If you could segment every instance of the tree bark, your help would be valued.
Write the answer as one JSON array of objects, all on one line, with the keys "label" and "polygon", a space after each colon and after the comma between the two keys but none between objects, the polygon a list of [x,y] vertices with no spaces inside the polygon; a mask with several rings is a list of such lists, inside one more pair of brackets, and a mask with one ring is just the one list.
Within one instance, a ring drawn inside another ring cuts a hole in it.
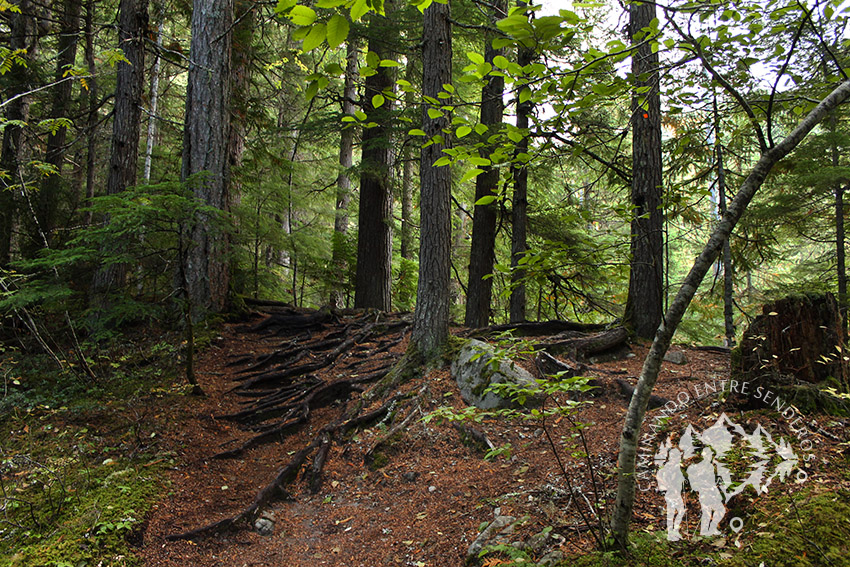
[{"label": "tree bark", "polygon": [[[189,73],[186,100],[182,176],[183,181],[190,181],[195,197],[204,204],[228,212],[230,202],[229,187],[230,178],[229,157],[233,0],[195,0],[191,26],[192,32]],[[227,307],[230,272],[226,255],[229,249],[229,242],[225,232],[212,224],[208,214],[197,214],[190,231],[184,260],[186,268],[186,285],[194,310],[193,317],[196,321],[210,311],[222,311]],[[204,172],[201,177],[192,177]]]},{"label": "tree bark", "polygon": [[[333,268],[330,303],[333,307],[342,308],[345,304],[344,290],[348,281],[349,266],[345,256],[345,243],[349,226],[349,207],[352,193],[351,168],[353,164],[355,126],[350,123],[342,128],[340,135],[339,163],[340,171],[337,178],[335,214],[331,264]],[[342,116],[352,116],[356,109],[355,104],[357,96],[356,78],[358,66],[358,47],[355,39],[350,37],[347,45],[346,64],[342,97]]]},{"label": "tree bark", "polygon": [[[0,190],[0,266],[7,266],[11,258],[13,227],[16,221],[15,215],[17,211],[15,194],[20,189],[24,139],[24,132],[22,127],[8,123],[3,133],[2,148],[0,152],[0,169],[8,173],[8,177],[0,180],[3,186]],[[28,0],[22,0],[17,4],[21,13],[12,13],[10,24],[10,48],[13,50],[26,49],[25,59],[29,62],[34,62],[38,44],[38,37],[32,2]],[[21,68],[13,67],[10,77],[9,96],[19,95],[32,89],[32,65],[28,63],[26,67]],[[28,121],[31,97],[26,95],[17,98],[6,106],[6,119],[24,122]],[[39,241],[36,246],[42,246]]]},{"label": "tree bark", "polygon": [[[836,263],[837,285],[837,299],[842,325],[842,332],[846,337],[848,324],[847,303],[847,283],[845,247],[846,239],[844,224],[844,199],[845,185],[841,182],[837,182],[834,188],[834,211],[836,238]],[[831,145],[831,164],[833,168],[838,168],[840,164],[839,150],[835,138],[837,131],[837,118],[834,112],[829,119],[829,128],[833,138]]]},{"label": "tree bark", "polygon": [[[511,292],[509,302],[509,321],[513,323],[521,322],[526,320],[526,287],[524,281],[525,271],[521,266],[520,261],[527,252],[528,165],[522,163],[513,165],[512,170],[514,185],[512,200],[512,212],[511,216],[512,226],[511,249]],[[529,118],[533,110],[533,102],[528,101],[517,103],[516,127],[525,133],[529,126]],[[521,44],[518,50],[518,64],[523,67],[533,62],[534,54],[533,50]],[[523,139],[517,144],[515,156],[528,153],[528,136],[523,134]]]},{"label": "tree bark", "polygon": [[[721,260],[724,279],[723,295],[724,309],[725,346],[732,349],[735,345],[735,338],[736,332],[734,324],[733,279],[730,238],[727,238],[723,245]],[[726,212],[727,207],[726,198],[726,180],[723,156],[723,148],[720,136],[720,123],[716,97],[713,102],[715,141],[715,150],[717,166],[718,198],[718,208],[721,218]]]},{"label": "tree bark", "polygon": [[[484,327],[489,323],[492,289],[492,275],[495,258],[495,240],[498,210],[498,204],[494,202],[484,205],[475,205],[473,219],[470,253],[467,296],[465,314],[465,325],[469,327]],[[504,78],[500,76],[490,76],[487,83],[482,89],[480,119],[481,124],[488,126],[487,137],[493,134],[493,129],[502,123],[504,108],[503,98],[504,90]],[[476,202],[484,197],[491,196],[497,193],[500,175],[499,170],[490,166],[484,166],[484,172],[476,178],[475,198]],[[486,34],[484,60],[491,65],[495,56],[504,55],[504,49],[495,49],[492,45],[493,34]],[[495,21],[505,16],[506,0],[496,0],[491,7],[491,18]],[[493,148],[489,146],[483,146],[480,151],[480,157],[488,158]]]},{"label": "tree bark", "polygon": [[[142,98],[145,75],[144,58],[144,40],[148,25],[148,0],[121,0],[119,7],[119,43],[127,62],[118,62],[113,117],[112,142],[106,188],[107,195],[114,195],[136,184],[139,149]],[[123,264],[110,264],[100,268],[96,273],[92,285],[92,299],[97,308],[107,307],[105,296],[123,285],[125,281],[127,265]]]},{"label": "tree bark", "polygon": [[631,399],[621,435],[618,459],[618,480],[617,495],[612,522],[612,534],[621,547],[627,549],[629,524],[631,520],[635,494],[635,474],[637,450],[641,428],[651,393],[657,380],[663,358],[670,345],[674,333],[705,275],[712,265],[722,247],[753,197],[775,164],[791,152],[827,114],[850,96],[850,80],[843,82],[816,106],[787,137],[773,147],[764,152],[743,183],[694,264],[666,313],[645,360],[639,380]]},{"label": "tree bark", "polygon": [[[376,308],[388,312],[391,308],[392,220],[392,191],[390,177],[393,155],[391,147],[392,121],[392,105],[390,97],[385,95],[392,92],[394,83],[394,68],[378,66],[375,73],[366,78],[362,106],[368,121],[377,125],[363,130],[362,141],[357,260],[354,308]],[[368,31],[368,51],[377,54],[381,60],[395,58],[392,54],[393,39],[398,33],[397,27],[390,17],[392,3],[388,2],[384,5],[387,16],[372,13]],[[375,96],[385,96],[384,102],[376,107],[373,102]]]},{"label": "tree bark", "polygon": [[[96,135],[99,118],[98,113],[98,92],[96,75],[96,65],[94,55],[94,13],[95,9],[94,0],[87,0],[86,5],[86,11],[84,20],[85,52],[84,56],[89,74],[93,76],[89,80],[89,87],[84,93],[84,99],[87,103],[86,139],[87,137],[85,193],[86,203],[90,204],[94,196],[96,145],[97,139]],[[92,222],[92,212],[86,212],[85,225],[89,226]]]},{"label": "tree bark", "polygon": [[[36,216],[39,227],[47,239],[48,245],[52,244],[60,202],[68,201],[60,196],[67,183],[63,182],[62,172],[66,148],[67,129],[62,127],[47,136],[45,162],[56,168],[56,174],[47,176],[42,183],[38,193]],[[54,80],[58,82],[62,80],[68,67],[75,63],[80,26],[80,18],[81,4],[76,0],[63,0],[58,16],[60,29],[58,39],[56,65]],[[50,119],[68,118],[74,81],[65,81],[56,85],[53,90],[53,99],[51,104]]]},{"label": "tree bark", "polygon": [[[443,136],[443,142],[432,143],[422,148],[420,166],[421,195],[420,200],[420,224],[419,275],[411,345],[428,362],[435,360],[440,356],[449,334],[451,212],[451,171],[448,166],[436,167],[432,164],[443,155],[443,149],[451,146],[451,137],[446,131],[450,124],[446,115],[431,119],[427,114],[428,105],[423,106],[423,128],[429,141],[436,136]],[[437,99],[445,84],[451,84],[452,41],[449,4],[434,2],[424,11],[423,30],[423,96]]]},{"label": "tree bark", "polygon": [[655,17],[656,9],[654,3],[635,3],[630,5],[630,31],[632,40],[641,44],[632,57],[632,72],[634,88],[649,87],[648,92],[634,94],[632,100],[632,146],[633,174],[630,200],[633,210],[629,288],[623,322],[640,338],[652,338],[661,322],[663,306],[663,225],[662,192],[661,117],[658,68],[659,59],[644,31]]},{"label": "tree bark", "polygon": [[164,13],[164,8],[161,4],[157,17],[158,21],[157,28],[156,44],[157,48],[151,74],[150,91],[150,105],[147,128],[147,136],[143,176],[144,184],[150,184],[151,176],[153,155],[156,139],[156,126],[159,98],[159,89],[161,65],[161,59],[159,49],[162,46],[165,14]]},{"label": "tree bark", "polygon": [[[230,115],[231,119],[230,132],[228,143],[228,156],[230,172],[237,170],[242,166],[248,127],[248,113],[252,103],[250,95],[253,53],[256,2],[252,0],[235,0],[234,11],[238,18],[233,29]],[[231,197],[231,206],[241,195],[241,185],[238,178],[231,175],[228,192]]]}]

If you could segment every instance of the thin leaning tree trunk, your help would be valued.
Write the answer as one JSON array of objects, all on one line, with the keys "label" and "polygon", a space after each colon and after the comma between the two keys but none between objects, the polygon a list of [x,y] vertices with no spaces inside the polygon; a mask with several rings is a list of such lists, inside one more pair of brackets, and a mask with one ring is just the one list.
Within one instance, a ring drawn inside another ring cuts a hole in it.
[{"label": "thin leaning tree trunk", "polygon": [[775,164],[789,154],[829,113],[850,96],[850,79],[837,87],[810,112],[791,133],[774,147],[764,152],[745,180],[689,272],[657,331],[629,405],[621,436],[618,460],[618,480],[617,495],[612,522],[612,535],[623,549],[627,549],[629,528],[633,510],[636,481],[635,477],[637,450],[641,428],[652,391],[657,380],[663,358],[670,345],[673,336],[700,284],[753,197]]}]

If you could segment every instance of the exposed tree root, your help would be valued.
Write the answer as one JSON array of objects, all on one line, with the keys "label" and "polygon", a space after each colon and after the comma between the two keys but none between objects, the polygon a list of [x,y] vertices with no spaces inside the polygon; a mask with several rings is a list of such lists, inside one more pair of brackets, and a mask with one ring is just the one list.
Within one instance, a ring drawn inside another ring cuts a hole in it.
[{"label": "exposed tree root", "polygon": [[[398,394],[399,386],[413,375],[420,358],[407,352],[396,364],[397,355],[389,354],[391,349],[402,342],[409,320],[373,313],[359,314],[341,327],[314,339],[310,337],[287,341],[277,352],[257,357],[241,357],[238,362],[244,367],[231,393],[246,398],[243,409],[221,417],[235,422],[257,433],[233,448],[218,453],[214,458],[232,458],[263,444],[278,441],[303,429],[310,421],[315,409],[341,404],[338,416],[322,427],[277,473],[272,481],[258,493],[251,504],[236,515],[187,532],[169,536],[170,540],[197,539],[236,529],[251,528],[264,509],[275,501],[288,498],[287,488],[301,476],[311,491],[316,492],[321,488],[323,470],[333,444],[343,442],[348,431],[383,420],[392,423],[388,434],[375,443],[367,454],[371,454],[391,437],[406,427],[418,415],[425,388],[409,394]],[[339,317],[329,311],[301,314],[280,307],[286,313],[276,313],[252,328],[254,332],[275,336],[288,330],[291,334],[322,330]],[[352,369],[367,362],[347,360],[358,347],[364,347],[363,356],[368,357],[369,371],[357,372]],[[376,352],[385,355],[376,359]]]},{"label": "exposed tree root", "polygon": [[588,324],[559,320],[512,323],[472,329],[462,334],[468,336],[483,337],[503,332],[510,331],[519,336],[540,336],[553,335],[566,332],[591,333],[605,330],[609,326],[604,324]]}]

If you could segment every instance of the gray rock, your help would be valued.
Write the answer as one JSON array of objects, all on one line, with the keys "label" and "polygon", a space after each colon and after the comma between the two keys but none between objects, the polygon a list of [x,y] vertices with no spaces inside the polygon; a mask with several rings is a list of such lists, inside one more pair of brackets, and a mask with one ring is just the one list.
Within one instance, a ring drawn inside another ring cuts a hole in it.
[{"label": "gray rock", "polygon": [[664,356],[663,360],[677,365],[682,365],[687,364],[688,360],[684,352],[680,351],[668,351]]},{"label": "gray rock", "polygon": [[[531,374],[517,365],[513,365],[506,361],[501,361],[497,371],[490,362],[494,359],[495,350],[491,345],[477,340],[470,340],[461,350],[457,358],[453,362],[451,368],[452,375],[459,387],[463,400],[468,404],[483,409],[498,409],[516,406],[516,404],[491,392],[484,392],[491,384],[504,383],[513,383],[523,386],[530,386],[536,383]],[[539,400],[528,400],[531,405],[539,404]]]},{"label": "gray rock", "polygon": [[274,522],[270,519],[266,517],[260,517],[255,521],[254,526],[255,529],[259,535],[267,537],[273,535],[274,531]]},{"label": "gray rock", "polygon": [[468,548],[467,553],[467,563],[477,561],[480,552],[488,545],[497,541],[499,536],[514,525],[515,518],[511,516],[498,516],[483,530]]},{"label": "gray rock", "polygon": [[538,565],[540,567],[553,567],[561,563],[564,558],[563,553],[559,550],[553,550],[545,555],[539,560]]}]

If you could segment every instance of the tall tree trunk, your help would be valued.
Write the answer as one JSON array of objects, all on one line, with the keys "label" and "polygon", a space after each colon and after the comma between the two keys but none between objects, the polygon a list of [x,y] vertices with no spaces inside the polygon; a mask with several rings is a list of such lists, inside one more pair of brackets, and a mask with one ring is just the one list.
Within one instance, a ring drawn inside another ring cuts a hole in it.
[{"label": "tall tree trunk", "polygon": [[[359,212],[358,217],[358,241],[354,307],[359,308],[375,308],[386,311],[391,310],[392,214],[392,191],[390,179],[392,164],[391,134],[393,117],[391,100],[387,93],[392,93],[394,82],[394,68],[378,66],[375,73],[366,78],[362,105],[368,121],[377,125],[363,130],[362,145]],[[390,19],[391,3],[387,2],[385,6],[387,17],[372,13],[368,31],[369,40],[368,51],[377,54],[381,60],[394,58],[392,51],[393,40],[398,34],[396,24]],[[383,103],[375,106],[376,97],[383,97]]]},{"label": "tall tree trunk", "polygon": [[[355,126],[350,123],[342,128],[340,135],[339,163],[340,171],[337,178],[334,229],[332,245],[332,259],[333,281],[329,300],[332,306],[339,308],[345,306],[345,295],[343,291],[346,286],[349,271],[344,248],[349,226],[349,207],[351,199],[351,168],[353,164]],[[358,46],[354,38],[349,38],[347,46],[346,63],[342,101],[342,115],[347,116],[354,114],[357,94],[356,77],[358,66]]]},{"label": "tall tree trunk", "polygon": [[[419,276],[411,344],[426,361],[432,361],[440,356],[449,334],[451,216],[451,169],[447,166],[435,168],[434,164],[443,154],[443,149],[450,147],[451,138],[445,131],[449,126],[449,119],[445,115],[431,119],[426,112],[431,105],[425,104],[423,108],[423,128],[429,141],[438,135],[443,136],[443,143],[434,143],[422,148],[420,163],[421,196],[420,201],[420,227]],[[449,4],[434,2],[424,11],[423,30],[423,97],[437,99],[445,84],[451,84],[452,41]]]},{"label": "tall tree trunk", "polygon": [[[0,179],[2,186],[0,190],[0,266],[7,266],[11,258],[13,227],[15,223],[16,204],[15,193],[23,189],[21,184],[24,136],[23,128],[13,124],[7,124],[3,133],[2,146],[0,153],[0,169],[9,175]],[[20,13],[11,13],[10,32],[10,49],[15,50],[26,49],[27,67],[14,67],[9,74],[10,80],[8,96],[22,95],[32,89],[32,64],[35,60],[38,43],[36,20],[33,11],[33,1],[23,0],[17,3]],[[5,118],[10,121],[26,122],[29,117],[31,97],[25,94],[7,104]],[[43,245],[37,241],[36,246]]]},{"label": "tall tree trunk", "polygon": [[[96,75],[96,65],[94,55],[94,27],[93,23],[95,7],[94,0],[87,0],[86,5],[86,11],[84,21],[85,51],[85,59],[88,71],[92,76],[88,81],[89,88],[84,91],[84,99],[87,103],[86,138],[87,139],[85,193],[86,203],[90,204],[94,196],[97,133],[98,118],[98,92]],[[92,222],[92,212],[87,212],[85,222],[88,227]]]},{"label": "tall tree trunk", "polygon": [[[847,301],[847,282],[845,246],[846,238],[844,224],[844,194],[846,187],[842,182],[837,182],[834,188],[834,210],[836,238],[837,299],[842,325],[842,331],[846,337],[848,324]],[[829,119],[829,128],[833,138],[831,144],[831,164],[834,169],[840,167],[839,151],[835,137],[837,133],[837,118],[834,112]]]},{"label": "tall tree trunk", "polygon": [[[733,269],[731,255],[731,244],[728,237],[723,245],[721,261],[724,279],[723,297],[724,303],[724,322],[726,341],[726,346],[732,349],[735,345],[735,337],[736,333],[734,324],[733,301]],[[720,137],[720,121],[716,96],[713,102],[715,149],[717,168],[718,207],[721,218],[726,212],[726,181],[722,141]]]},{"label": "tall tree trunk", "polygon": [[[520,262],[527,252],[528,169],[526,163],[517,163],[512,168],[514,185],[512,199],[511,286],[509,320],[513,323],[526,321],[526,286],[523,281],[525,277],[525,270]],[[529,119],[533,109],[533,103],[529,100],[517,103],[516,126],[523,132],[529,128]],[[518,51],[518,65],[523,66],[529,65],[534,60],[534,51],[521,44]],[[517,144],[515,155],[519,156],[528,153],[528,136],[524,135],[522,140]]]},{"label": "tall tree trunk", "polygon": [[147,128],[147,138],[143,174],[143,179],[145,184],[149,184],[151,179],[152,164],[154,147],[155,147],[158,115],[160,74],[162,60],[159,50],[162,47],[165,15],[164,10],[164,4],[159,4],[157,11],[157,21],[156,49],[154,62],[151,73],[150,92],[150,105]]},{"label": "tall tree trunk", "polygon": [[[56,227],[59,204],[70,199],[63,199],[61,195],[63,187],[67,187],[67,183],[63,182],[62,172],[66,148],[67,129],[63,126],[47,136],[45,161],[56,169],[57,174],[48,176],[44,179],[39,190],[35,209],[37,222],[40,229],[48,240],[48,246],[52,244],[53,236]],[[76,0],[64,0],[61,4],[61,9],[54,11],[59,20],[58,50],[54,78],[57,82],[63,79],[68,68],[75,63],[80,26],[80,18],[81,4]],[[52,119],[67,118],[70,107],[73,81],[64,81],[54,87],[50,115]]]},{"label": "tall tree trunk", "polygon": [[[639,337],[652,339],[661,321],[663,306],[663,236],[661,132],[661,117],[658,68],[659,64],[658,54],[654,51],[644,28],[649,27],[656,14],[655,3],[635,3],[630,5],[630,32],[632,41],[641,44],[632,57],[632,74],[635,91],[632,101],[632,160],[633,178],[631,192],[631,205],[633,209],[633,218],[631,226],[631,252],[629,288],[623,323]],[[641,86],[650,88],[646,93],[636,92]]]},{"label": "tall tree trunk", "polygon": [[[495,240],[498,208],[497,203],[493,202],[488,204],[476,205],[474,209],[470,253],[467,297],[465,313],[465,325],[469,327],[483,327],[488,325],[492,294],[492,275],[495,258]],[[481,124],[488,126],[488,137],[502,123],[504,110],[503,96],[504,92],[504,77],[491,75],[482,91],[480,118]],[[498,169],[487,165],[482,173],[476,179],[475,198],[476,202],[485,197],[492,196],[497,192],[500,175]],[[494,57],[504,54],[504,49],[495,49],[492,45],[492,34],[486,34],[485,39],[485,62],[492,64]],[[505,17],[506,0],[496,0],[491,7],[493,21]],[[493,148],[486,146],[480,149],[480,156],[488,159]]]},{"label": "tall tree trunk", "polygon": [[[232,28],[233,18],[233,0],[195,0],[192,12],[190,62],[186,100],[182,176],[184,182],[200,173],[205,174],[190,181],[196,199],[207,205],[226,212],[229,208],[229,191],[230,173],[229,162]],[[194,220],[185,257],[187,292],[194,310],[193,317],[195,321],[210,311],[222,311],[227,307],[230,272],[227,256],[229,244],[226,232],[212,224],[207,214],[198,214]]]},{"label": "tall tree trunk", "polygon": [[[127,62],[118,62],[113,116],[112,143],[106,189],[108,195],[116,194],[136,184],[140,133],[142,99],[145,75],[144,58],[144,40],[148,24],[148,0],[121,0],[119,7],[119,43]],[[98,269],[92,285],[93,300],[100,308],[105,307],[105,296],[124,284],[127,266],[123,264],[111,264]]]},{"label": "tall tree trunk", "polygon": [[251,64],[254,57],[253,50],[256,2],[252,0],[235,0],[234,9],[237,19],[233,29],[230,115],[231,119],[228,152],[229,167],[231,172],[229,192],[232,206],[237,204],[242,192],[238,176],[232,173],[242,167],[248,127],[248,116],[250,105]]},{"label": "tall tree trunk", "polygon": [[850,79],[841,84],[815,107],[786,138],[770,149],[765,151],[742,184],[722,219],[714,229],[702,252],[696,260],[664,317],[645,360],[641,374],[631,399],[621,435],[618,459],[618,479],[617,494],[612,521],[612,534],[620,546],[627,550],[629,529],[634,503],[636,480],[636,460],[641,428],[651,393],[657,380],[663,358],[670,345],[673,336],[700,284],[753,197],[775,164],[786,156],[833,110],[850,96]]}]

